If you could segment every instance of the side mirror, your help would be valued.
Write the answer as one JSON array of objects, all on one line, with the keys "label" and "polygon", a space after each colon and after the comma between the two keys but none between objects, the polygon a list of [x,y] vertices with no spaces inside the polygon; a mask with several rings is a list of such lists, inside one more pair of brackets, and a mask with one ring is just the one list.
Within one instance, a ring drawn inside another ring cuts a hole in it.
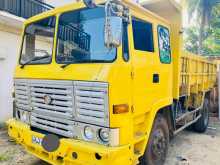
[{"label": "side mirror", "polygon": [[122,39],[123,22],[122,18],[117,16],[109,16],[111,17],[107,17],[105,23],[105,27],[104,31],[105,35],[104,42],[105,40],[105,46],[110,49],[111,48],[119,47],[121,45]]}]

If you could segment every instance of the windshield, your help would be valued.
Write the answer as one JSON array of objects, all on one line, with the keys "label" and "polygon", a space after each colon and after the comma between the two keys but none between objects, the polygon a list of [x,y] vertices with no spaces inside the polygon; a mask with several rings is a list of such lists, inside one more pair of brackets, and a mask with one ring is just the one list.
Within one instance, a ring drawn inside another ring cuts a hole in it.
[{"label": "windshield", "polygon": [[23,41],[22,50],[20,61],[20,64],[24,65],[25,64],[45,64],[50,63],[52,58],[53,44],[55,28],[55,17],[50,17],[40,21],[30,24],[25,28],[25,33]]},{"label": "windshield", "polygon": [[66,63],[78,63],[101,62],[109,62],[113,61],[116,57],[116,48],[110,50],[104,46],[104,31],[105,15],[104,8],[99,7],[97,8],[89,9],[85,9],[74,11],[69,12],[61,15],[59,20],[58,39],[57,54],[56,59],[57,63],[65,64]]}]

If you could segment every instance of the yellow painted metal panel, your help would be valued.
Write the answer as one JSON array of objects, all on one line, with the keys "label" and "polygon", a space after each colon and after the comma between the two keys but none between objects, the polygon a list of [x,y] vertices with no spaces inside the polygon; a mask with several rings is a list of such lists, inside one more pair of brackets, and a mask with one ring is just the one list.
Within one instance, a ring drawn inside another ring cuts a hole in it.
[{"label": "yellow painted metal panel", "polygon": [[[57,40],[56,41],[57,33],[56,31],[54,42],[53,57],[52,63],[47,65],[27,65],[23,70],[18,63],[14,77],[27,79],[70,80],[109,82],[109,104],[110,128],[120,128],[120,147],[112,148],[81,141],[77,141],[70,139],[63,139],[60,153],[46,153],[41,147],[31,144],[30,138],[33,134],[40,137],[44,136],[30,130],[29,126],[15,120],[8,121],[9,129],[9,135],[14,138],[26,148],[30,152],[40,158],[54,164],[121,164],[136,164],[138,159],[144,152],[153,124],[157,112],[162,108],[172,105],[173,99],[177,99],[182,95],[189,95],[193,93],[203,92],[212,88],[215,82],[216,70],[216,65],[201,57],[182,52],[182,34],[180,34],[181,26],[181,17],[179,11],[169,15],[169,19],[165,19],[128,0],[121,1],[126,4],[131,10],[131,15],[153,24],[154,48],[154,52],[146,52],[135,50],[133,44],[132,24],[128,25],[128,33],[130,53],[130,59],[127,63],[123,59],[123,54],[121,45],[117,50],[117,59],[112,63],[105,63],[99,64],[95,63],[89,64],[78,64],[70,65],[64,69],[59,66],[55,60]],[[157,30],[157,25],[162,25],[166,27],[170,30],[171,38],[172,60],[171,64],[161,64],[159,54]],[[25,25],[43,18],[54,15],[58,17],[64,12],[85,7],[82,2],[77,2],[36,16],[26,21]],[[129,112],[125,114],[113,114],[113,105],[124,104],[129,105]],[[74,150],[82,154],[82,160],[72,160],[69,155]],[[103,154],[103,160],[97,162],[94,158],[94,151]],[[161,77],[159,83],[153,83],[153,74],[157,74]],[[53,158],[58,156],[65,157],[61,163]],[[55,28],[58,29],[58,21]],[[102,3],[105,1],[96,1]],[[66,158],[64,154],[67,154]]]},{"label": "yellow painted metal panel", "polygon": [[[129,145],[125,145],[117,147],[107,147],[100,145],[85,142],[77,141],[79,140],[68,139],[64,138],[60,140],[60,145],[57,151],[53,152],[48,152],[44,150],[42,146],[32,143],[32,135],[39,138],[43,138],[44,136],[43,134],[37,133],[31,130],[29,126],[21,122],[11,119],[7,123],[9,130],[9,135],[14,138],[17,142],[25,147],[27,151],[36,156],[52,164],[59,165],[86,165],[90,164],[103,165],[109,165],[113,163],[118,165],[125,163],[129,165],[133,164],[131,148]],[[102,157],[100,160],[96,159],[95,154],[98,153]],[[77,159],[75,159],[71,156],[73,152],[77,153]]]}]

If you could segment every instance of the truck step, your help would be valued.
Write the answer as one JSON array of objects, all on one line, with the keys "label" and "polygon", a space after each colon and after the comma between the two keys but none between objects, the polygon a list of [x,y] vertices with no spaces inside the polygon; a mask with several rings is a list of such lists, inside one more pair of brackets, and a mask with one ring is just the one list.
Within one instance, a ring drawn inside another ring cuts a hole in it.
[{"label": "truck step", "polygon": [[175,135],[189,126],[196,122],[201,116],[201,114],[199,115],[193,120],[189,122],[185,122],[185,124],[181,126],[181,127],[174,131],[174,135]]},{"label": "truck step", "polygon": [[191,115],[195,115],[202,107],[199,107],[194,110],[192,111],[189,111],[176,118],[176,123],[180,122],[180,121],[185,119],[191,116]]}]

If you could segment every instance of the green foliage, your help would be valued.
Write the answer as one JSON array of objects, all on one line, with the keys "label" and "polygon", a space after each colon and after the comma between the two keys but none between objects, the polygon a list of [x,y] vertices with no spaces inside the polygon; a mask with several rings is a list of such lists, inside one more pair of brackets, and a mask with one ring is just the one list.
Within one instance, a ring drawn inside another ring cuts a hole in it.
[{"label": "green foliage", "polygon": [[[197,54],[199,53],[203,55],[216,56],[220,56],[220,0],[188,0],[188,15],[193,15],[193,13],[197,15],[196,23],[194,22],[193,26],[190,27],[185,30],[185,36],[184,40],[185,44],[185,49],[189,51]],[[201,20],[204,19],[204,21]]]},{"label": "green foliage", "polygon": [[[189,16],[193,16],[192,15],[196,13],[198,18],[201,18],[203,15],[205,20],[205,25],[209,25],[209,23],[211,19],[212,15],[212,11],[213,7],[217,5],[219,2],[220,4],[220,0],[186,0],[187,2],[187,8]],[[200,19],[196,19],[199,21],[198,22],[202,23],[199,20],[202,20]],[[192,17],[188,17],[190,18]]]},{"label": "green foliage", "polygon": [[10,158],[11,157],[7,154],[1,154],[0,157],[0,162],[8,161]]},{"label": "green foliage", "polygon": [[5,162],[11,160],[14,156],[16,152],[15,150],[6,150],[6,151],[0,154],[0,165],[1,163],[1,162]]},{"label": "green foliage", "polygon": [[198,37],[198,29],[195,27],[190,27],[192,28],[187,28],[185,31],[185,39],[184,37],[185,48],[186,50],[195,54],[198,54],[198,44],[199,46]]}]

